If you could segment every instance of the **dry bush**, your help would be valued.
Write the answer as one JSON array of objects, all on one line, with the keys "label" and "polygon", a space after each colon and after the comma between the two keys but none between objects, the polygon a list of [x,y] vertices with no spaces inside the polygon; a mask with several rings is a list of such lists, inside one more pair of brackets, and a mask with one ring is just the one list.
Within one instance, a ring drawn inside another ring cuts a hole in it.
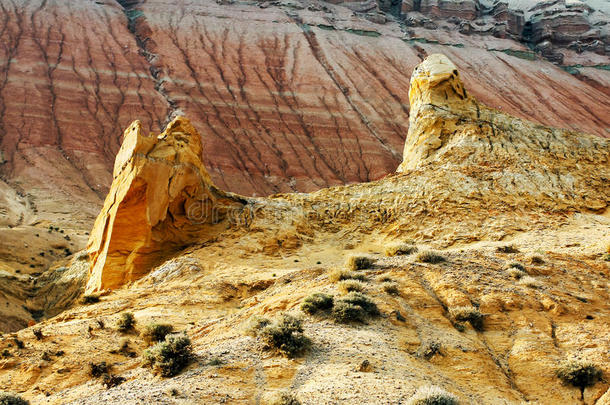
[{"label": "dry bush", "polygon": [[319,311],[323,311],[331,309],[333,305],[333,296],[327,294],[321,293],[314,293],[304,299],[300,307],[302,311],[308,314],[312,315]]},{"label": "dry bush", "polygon": [[506,270],[506,271],[508,275],[517,280],[518,280],[527,275],[528,274],[519,269],[514,267],[511,267]]},{"label": "dry bush", "polygon": [[338,282],[338,281],[350,279],[362,281],[366,281],[366,275],[350,271],[339,269],[334,269],[329,273],[329,278],[331,282]]},{"label": "dry bush", "polygon": [[419,388],[411,398],[407,402],[408,405],[458,405],[459,403],[457,397],[443,389],[437,386],[425,386]]},{"label": "dry bush", "polygon": [[389,257],[403,255],[410,255],[418,251],[417,247],[411,244],[403,243],[401,244],[391,245],[385,248],[384,254]]},{"label": "dry bush", "polygon": [[126,313],[122,313],[118,321],[117,322],[117,328],[118,330],[123,332],[128,331],[133,329],[136,322],[133,314],[129,312],[124,312]]},{"label": "dry bush", "polygon": [[354,271],[366,269],[371,268],[373,264],[373,260],[367,256],[354,255],[347,258],[346,265],[347,269]]},{"label": "dry bush", "polygon": [[164,377],[171,377],[177,375],[183,368],[187,366],[193,356],[192,353],[191,341],[187,336],[181,335],[168,335],[163,342],[158,343],[145,351],[143,355],[143,365],[152,368],[154,374],[159,374]]},{"label": "dry bush", "polygon": [[533,277],[529,276],[524,276],[519,280],[519,284],[524,285],[531,288],[540,288],[542,285],[540,281]]},{"label": "dry bush", "polygon": [[163,341],[168,334],[172,333],[173,329],[173,326],[169,324],[162,324],[153,323],[146,325],[145,329],[141,332],[141,336],[147,344],[149,344]]},{"label": "dry bush", "polygon": [[264,327],[268,326],[271,322],[270,320],[264,317],[258,315],[254,315],[248,320],[244,328],[245,334],[252,336],[257,336]]},{"label": "dry bush", "polygon": [[471,307],[463,306],[465,307],[457,307],[450,309],[450,315],[454,321],[464,322],[468,321],[474,329],[479,331],[483,330],[484,324],[483,326],[484,317],[478,309]]},{"label": "dry bush", "polygon": [[291,315],[287,314],[282,314],[278,319],[266,326],[260,331],[259,335],[263,340],[268,348],[274,350],[287,357],[292,358],[296,357],[308,349],[311,343],[310,339],[303,335],[302,320]]},{"label": "dry bush", "polygon": [[268,393],[264,395],[261,399],[261,405],[301,405],[301,402],[297,400],[295,396],[289,392],[283,391]]},{"label": "dry bush", "polygon": [[86,305],[88,304],[92,304],[97,303],[100,301],[100,296],[98,295],[84,295],[82,299],[82,303]]},{"label": "dry bush", "polygon": [[593,364],[575,360],[567,361],[561,364],[556,373],[559,378],[564,382],[583,389],[588,386],[593,385],[602,379],[603,373],[600,368]]},{"label": "dry bush", "polygon": [[89,363],[89,375],[95,378],[101,377],[103,374],[107,374],[110,368],[110,367],[105,361],[98,363],[92,363],[94,362]]},{"label": "dry bush", "polygon": [[0,405],[28,405],[31,403],[30,402],[22,398],[16,394],[8,392],[4,392],[0,391]]},{"label": "dry bush", "polygon": [[520,251],[512,244],[509,245],[499,246],[496,248],[496,251],[500,253],[504,253],[509,254],[517,253]]},{"label": "dry bush", "polygon": [[534,255],[529,258],[529,259],[531,263],[537,265],[541,265],[545,263],[545,262],[544,258],[539,255]]},{"label": "dry bush", "polygon": [[398,283],[394,282],[385,282],[383,283],[382,284],[382,288],[387,294],[392,295],[399,295]]},{"label": "dry bush", "polygon": [[346,280],[344,280],[339,283],[338,286],[339,291],[343,294],[346,294],[353,291],[360,292],[364,291],[365,285],[361,281],[350,279]]},{"label": "dry bush", "polygon": [[434,264],[439,263],[446,261],[445,257],[440,254],[437,252],[430,250],[426,250],[428,251],[423,251],[418,254],[417,256],[417,260],[421,262]]},{"label": "dry bush", "polygon": [[358,292],[351,292],[335,302],[335,306],[333,308],[332,315],[335,321],[343,323],[356,322],[363,322],[367,316],[375,316],[379,315],[379,311],[375,303],[367,296]]}]

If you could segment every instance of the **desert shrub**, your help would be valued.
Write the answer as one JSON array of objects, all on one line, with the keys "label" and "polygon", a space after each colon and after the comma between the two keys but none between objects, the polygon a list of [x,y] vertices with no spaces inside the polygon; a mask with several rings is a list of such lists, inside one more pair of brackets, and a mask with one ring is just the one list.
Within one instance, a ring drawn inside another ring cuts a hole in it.
[{"label": "desert shrub", "polygon": [[297,400],[294,395],[288,392],[284,391],[278,391],[280,392],[275,392],[264,395],[261,402],[261,405],[301,405],[301,402]]},{"label": "desert shrub", "polygon": [[334,269],[329,275],[330,281],[335,282],[351,279],[356,280],[362,281],[366,281],[366,275],[350,271],[339,269]]},{"label": "desert shrub", "polygon": [[570,361],[567,361],[561,364],[556,373],[559,378],[564,382],[583,389],[588,386],[594,385],[597,382],[602,378],[603,374],[602,370],[594,364],[574,360]]},{"label": "desert shrub", "polygon": [[439,342],[433,341],[431,342],[427,342],[426,344],[422,344],[419,351],[419,355],[425,358],[425,359],[429,359],[433,357],[433,356],[437,354],[441,354],[441,345]]},{"label": "desert shrub", "polygon": [[37,340],[41,340],[45,337],[44,336],[41,330],[41,329],[37,328],[38,329],[33,329],[32,332],[33,334]]},{"label": "desert shrub", "polygon": [[272,322],[266,318],[261,316],[255,315],[250,318],[247,323],[244,329],[246,334],[252,336],[257,336],[264,327],[268,326]]},{"label": "desert shrub", "polygon": [[367,269],[373,266],[373,261],[370,257],[366,256],[353,255],[347,258],[346,265],[348,269],[353,271]]},{"label": "desert shrub", "polygon": [[379,311],[375,303],[370,298],[363,294],[358,292],[351,292],[335,302],[332,313],[333,318],[338,322],[345,323],[357,321],[360,322],[364,321],[367,316],[375,316],[379,315]]},{"label": "desert shrub", "polygon": [[332,316],[334,320],[341,323],[358,322],[363,322],[366,318],[366,312],[362,307],[355,305],[342,301],[337,301],[334,306],[332,312]]},{"label": "desert shrub", "polygon": [[525,271],[525,267],[521,264],[517,262],[513,262],[508,265],[508,268],[514,268],[518,269],[522,271]]},{"label": "desert shrub", "polygon": [[521,284],[531,288],[537,288],[541,287],[541,285],[540,281],[533,277],[529,276],[524,276],[519,280],[519,284]]},{"label": "desert shrub", "polygon": [[130,350],[130,345],[129,347],[130,342],[129,339],[125,338],[120,341],[117,349],[110,350],[110,353],[117,354],[121,354],[125,356],[131,357],[135,357],[136,353]]},{"label": "desert shrub", "polygon": [[7,358],[12,356],[12,355],[8,349],[4,349],[2,352],[2,357]]},{"label": "desert shrub", "polygon": [[421,251],[417,256],[417,260],[421,262],[434,264],[443,262],[447,259],[443,256],[437,252],[429,250],[425,251]]},{"label": "desert shrub", "polygon": [[306,313],[312,315],[319,311],[322,311],[331,309],[333,305],[333,296],[327,294],[321,293],[314,293],[304,299],[301,305],[301,310]]},{"label": "desert shrub", "polygon": [[382,287],[383,291],[390,295],[398,295],[399,293],[398,284],[394,282],[383,282]]},{"label": "desert shrub", "polygon": [[343,280],[338,284],[338,288],[341,293],[346,294],[353,291],[361,292],[364,290],[365,286],[361,281],[350,279],[346,280]]},{"label": "desert shrub", "polygon": [[459,403],[457,399],[454,395],[439,387],[435,386],[425,386],[419,388],[406,404],[411,405],[458,405]]},{"label": "desert shrub", "polygon": [[537,255],[534,255],[530,257],[530,262],[533,264],[540,265],[545,263],[545,261],[541,256]]},{"label": "desert shrub", "polygon": [[125,377],[118,376],[111,374],[104,374],[102,380],[102,384],[108,389],[112,388],[119,385],[125,381]]},{"label": "desert shrub", "polygon": [[510,254],[514,253],[518,253],[520,251],[512,244],[508,245],[499,246],[496,248],[497,252]]},{"label": "desert shrub", "polygon": [[163,341],[167,335],[173,331],[173,326],[169,324],[162,324],[152,323],[147,325],[141,333],[141,337],[149,344]]},{"label": "desert shrub", "polygon": [[385,255],[389,257],[401,255],[410,255],[417,252],[417,247],[413,245],[404,243],[402,244],[392,245],[385,248]]},{"label": "desert shrub", "polygon": [[89,373],[91,377],[97,378],[103,375],[103,374],[107,374],[110,368],[108,364],[105,362],[95,363],[91,362],[90,364],[89,362]]},{"label": "desert shrub", "polygon": [[182,369],[188,365],[192,357],[192,348],[190,339],[186,336],[182,335],[167,335],[164,341],[159,343],[144,351],[143,355],[144,359],[144,366],[152,368],[154,374],[159,374],[164,377],[171,377],[177,375]]},{"label": "desert shrub", "polygon": [[277,320],[266,326],[261,330],[259,335],[263,340],[268,348],[275,350],[285,356],[291,358],[296,357],[305,351],[309,346],[311,342],[303,333],[302,320],[288,314],[282,314]]},{"label": "desert shrub", "polygon": [[132,330],[136,322],[133,314],[129,312],[124,312],[126,313],[122,313],[117,323],[117,327],[119,331],[127,331]]},{"label": "desert shrub", "polygon": [[483,324],[484,318],[480,311],[473,307],[456,307],[451,309],[450,310],[450,315],[455,321],[464,322],[468,321],[474,329],[479,331],[483,330]]},{"label": "desert shrub", "polygon": [[29,405],[30,403],[29,401],[25,400],[16,394],[7,392],[1,392],[0,390],[0,405]]},{"label": "desert shrub", "polygon": [[82,303],[85,304],[92,304],[96,303],[100,301],[100,299],[99,295],[85,295],[84,297],[83,295]]},{"label": "desert shrub", "polygon": [[24,342],[17,338],[18,337],[13,337],[13,341],[17,347],[17,348],[22,349],[25,347]]},{"label": "desert shrub", "polygon": [[514,267],[510,267],[506,271],[508,275],[517,280],[518,280],[527,275],[528,274],[519,269]]}]

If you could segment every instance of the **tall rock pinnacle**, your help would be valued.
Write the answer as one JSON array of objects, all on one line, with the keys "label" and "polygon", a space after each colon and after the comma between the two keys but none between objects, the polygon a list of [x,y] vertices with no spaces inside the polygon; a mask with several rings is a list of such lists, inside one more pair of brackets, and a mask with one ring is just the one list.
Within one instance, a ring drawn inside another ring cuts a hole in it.
[{"label": "tall rock pinnacle", "polygon": [[91,233],[87,249],[90,256],[90,274],[87,291],[115,288],[144,275],[155,265],[172,253],[195,240],[202,241],[227,227],[227,212],[243,208],[244,200],[219,190],[213,184],[207,171],[201,161],[202,146],[199,134],[186,118],[176,117],[159,136],[142,135],[140,121],[133,122],[125,131],[123,143],[116,157],[111,188]]}]

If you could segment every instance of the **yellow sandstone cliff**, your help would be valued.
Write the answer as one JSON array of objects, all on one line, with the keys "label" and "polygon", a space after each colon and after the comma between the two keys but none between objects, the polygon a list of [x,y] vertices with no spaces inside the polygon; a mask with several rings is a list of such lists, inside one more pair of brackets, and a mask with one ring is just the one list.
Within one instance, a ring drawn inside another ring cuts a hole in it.
[{"label": "yellow sandstone cliff", "polygon": [[87,247],[91,263],[90,277],[87,286],[87,292],[116,287],[139,278],[178,249],[196,241],[204,242],[226,225],[226,212],[230,209],[238,209],[245,201],[218,190],[213,184],[207,171],[201,162],[202,146],[199,134],[186,118],[178,117],[169,123],[164,132],[157,136],[143,134],[139,121],[135,121],[125,132],[123,143],[115,161],[112,184],[101,212],[95,222]]}]

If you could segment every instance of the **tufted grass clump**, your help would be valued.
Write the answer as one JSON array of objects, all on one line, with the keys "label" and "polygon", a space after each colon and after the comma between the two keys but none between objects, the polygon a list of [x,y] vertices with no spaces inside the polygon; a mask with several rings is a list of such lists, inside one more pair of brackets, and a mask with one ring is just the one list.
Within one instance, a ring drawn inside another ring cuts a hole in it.
[{"label": "tufted grass clump", "polygon": [[253,315],[255,316],[250,317],[245,326],[244,330],[246,334],[253,337],[257,336],[264,327],[268,326],[271,322],[269,319],[258,315]]},{"label": "tufted grass clump", "polygon": [[279,391],[268,394],[264,395],[261,401],[261,405],[301,405],[301,402],[292,394],[286,391]]},{"label": "tufted grass clump", "polygon": [[290,358],[297,357],[308,349],[312,341],[303,334],[302,320],[291,315],[287,314],[282,314],[278,319],[261,329],[259,335],[265,343],[268,349],[274,350],[283,355]]},{"label": "tufted grass clump", "polygon": [[508,266],[508,268],[515,268],[525,272],[525,267],[521,264],[517,262],[511,262]]},{"label": "tufted grass clump", "polygon": [[400,291],[399,293],[398,284],[395,282],[383,282],[381,286],[384,292],[388,293],[387,294],[395,296],[395,295],[399,295]]},{"label": "tufted grass clump", "polygon": [[518,280],[526,276],[528,274],[523,271],[515,267],[511,267],[506,270],[506,272],[507,274],[514,279]]},{"label": "tufted grass clump", "polygon": [[366,281],[366,276],[363,274],[345,270],[341,269],[335,269],[329,274],[329,278],[331,282],[336,282],[349,279],[353,280]]},{"label": "tufted grass clump", "polygon": [[112,388],[121,384],[126,380],[124,377],[111,374],[104,374],[102,378],[102,384],[108,389]]},{"label": "tufted grass clump", "polygon": [[89,375],[92,377],[96,378],[100,377],[105,374],[107,374],[110,368],[110,367],[105,361],[98,363],[92,363],[94,362],[89,363]]},{"label": "tufted grass clump", "polygon": [[342,294],[346,294],[353,291],[360,292],[364,291],[365,285],[361,281],[350,279],[346,280],[344,280],[340,282],[339,281],[338,288],[339,290]]},{"label": "tufted grass clump", "polygon": [[462,307],[456,307],[449,310],[450,314],[453,320],[460,322],[469,322],[476,331],[482,331],[484,327],[484,317],[479,310],[473,307],[464,306]]},{"label": "tufted grass clump", "polygon": [[511,254],[515,253],[519,253],[519,252],[518,248],[514,245],[513,244],[509,244],[509,245],[498,246],[496,249],[497,252],[502,253]]},{"label": "tufted grass clump", "polygon": [[358,322],[363,322],[367,317],[380,315],[376,304],[367,296],[358,292],[349,292],[346,296],[341,298],[336,301],[332,312],[332,316],[334,320],[341,323]]},{"label": "tufted grass clump", "polygon": [[98,295],[84,295],[82,299],[82,303],[86,305],[97,303],[100,301],[100,296]]},{"label": "tufted grass clump", "polygon": [[308,314],[312,315],[320,311],[330,310],[333,306],[334,299],[332,295],[321,293],[318,292],[310,295],[304,299],[300,307],[302,311]]},{"label": "tufted grass clump", "polygon": [[519,284],[532,288],[540,288],[542,285],[540,281],[533,277],[529,276],[524,276],[519,280]]},{"label": "tufted grass clump", "polygon": [[410,255],[415,253],[418,251],[417,247],[411,244],[404,243],[400,244],[391,245],[386,247],[384,252],[386,256],[390,257],[402,255]]},{"label": "tufted grass clump", "polygon": [[148,345],[149,344],[163,341],[168,334],[172,333],[173,329],[173,325],[168,324],[164,324],[150,323],[145,328],[140,334],[140,335]]},{"label": "tufted grass clump", "polygon": [[30,402],[22,398],[18,395],[13,393],[0,391],[0,405],[28,405],[31,403]]},{"label": "tufted grass clump", "polygon": [[159,374],[164,377],[172,377],[178,374],[183,368],[187,366],[193,356],[191,342],[187,336],[183,335],[167,335],[164,341],[158,343],[150,348],[145,350],[143,354],[143,365],[152,369],[154,374]]},{"label": "tufted grass clump", "polygon": [[374,261],[370,257],[366,256],[356,255],[348,257],[346,263],[346,267],[350,270],[354,271],[368,269],[372,267]]},{"label": "tufted grass clump", "polygon": [[411,398],[407,402],[408,405],[459,405],[457,397],[443,389],[437,386],[424,386],[419,388]]},{"label": "tufted grass clump", "polygon": [[544,258],[542,256],[538,255],[534,255],[529,258],[531,264],[540,265],[544,264],[545,262]]},{"label": "tufted grass clump", "polygon": [[446,261],[446,258],[439,253],[435,251],[430,250],[426,250],[419,253],[416,257],[417,261],[426,263],[435,264],[440,263]]},{"label": "tufted grass clump", "polygon": [[603,371],[594,364],[576,360],[573,360],[562,363],[555,373],[564,383],[579,387],[582,391],[586,387],[593,385],[602,379]]},{"label": "tufted grass clump", "polygon": [[136,322],[133,313],[129,312],[124,312],[126,313],[122,313],[118,321],[117,322],[117,329],[120,331],[124,332],[132,330],[134,327]]}]

